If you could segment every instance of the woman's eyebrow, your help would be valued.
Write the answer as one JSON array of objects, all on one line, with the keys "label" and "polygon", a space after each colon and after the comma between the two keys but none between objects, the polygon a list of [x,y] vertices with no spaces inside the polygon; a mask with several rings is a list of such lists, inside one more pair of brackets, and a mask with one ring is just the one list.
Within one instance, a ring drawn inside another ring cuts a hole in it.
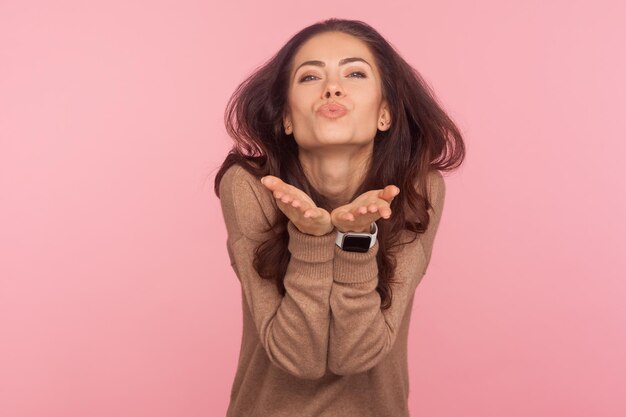
[{"label": "woman's eyebrow", "polygon": [[[339,61],[339,65],[343,65],[349,63],[357,61],[363,62],[371,67],[371,66],[365,59],[358,57],[350,57],[348,58],[344,58]],[[304,62],[298,66],[294,72],[294,73],[298,71],[302,66],[308,65],[312,65],[316,66],[325,67],[325,63],[323,61],[315,60],[310,60]]]}]

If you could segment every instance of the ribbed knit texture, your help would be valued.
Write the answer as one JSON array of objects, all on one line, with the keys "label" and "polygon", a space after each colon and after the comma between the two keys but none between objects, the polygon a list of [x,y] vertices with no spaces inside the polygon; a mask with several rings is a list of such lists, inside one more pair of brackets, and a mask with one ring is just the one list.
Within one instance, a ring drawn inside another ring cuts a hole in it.
[{"label": "ribbed knit texture", "polygon": [[384,311],[380,310],[381,300],[377,291],[378,271],[376,260],[379,242],[365,253],[344,251],[335,244],[336,230],[322,237],[302,233],[290,220],[287,225],[291,258],[284,279],[286,294],[281,298],[274,282],[260,278],[252,265],[255,248],[274,233],[269,227],[280,213],[272,194],[259,180],[237,164],[226,171],[220,184],[220,200],[228,235],[226,244],[232,267],[241,285],[243,320],[243,331],[238,365],[232,385],[227,417],[388,417],[409,416],[408,406],[409,386],[407,360],[407,338],[415,290],[425,273],[429,262],[445,199],[445,182],[437,170],[430,175],[431,220],[428,230],[413,242],[402,246],[396,255],[397,265],[394,277],[392,307]]}]

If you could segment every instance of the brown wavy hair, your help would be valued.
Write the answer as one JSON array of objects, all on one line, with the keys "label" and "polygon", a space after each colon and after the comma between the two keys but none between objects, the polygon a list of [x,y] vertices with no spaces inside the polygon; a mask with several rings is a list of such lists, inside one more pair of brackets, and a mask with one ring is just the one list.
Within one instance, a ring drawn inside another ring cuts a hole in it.
[{"label": "brown wavy hair", "polygon": [[[393,247],[410,242],[400,242],[399,238],[404,229],[415,233],[413,240],[428,227],[430,219],[427,210],[431,207],[426,180],[431,170],[449,171],[458,168],[465,157],[465,146],[460,131],[437,102],[434,93],[416,70],[410,66],[376,30],[362,21],[332,18],[308,26],[293,36],[276,54],[239,85],[228,102],[224,116],[226,129],[234,144],[215,176],[214,191],[218,197],[221,178],[230,166],[238,164],[258,178],[268,175],[276,176],[307,193],[318,206],[332,212],[330,201],[310,184],[299,161],[297,144],[292,134],[286,135],[282,126],[282,118],[287,101],[288,83],[294,56],[301,45],[316,34],[335,31],[352,35],[367,44],[375,59],[382,77],[382,94],[390,105],[391,127],[386,131],[377,131],[374,141],[372,160],[369,169],[351,201],[364,192],[394,184],[402,191],[391,203],[392,216],[379,224],[377,263],[379,274],[377,290],[381,298],[381,309],[391,307],[393,278],[396,266]],[[290,258],[288,247],[287,218],[281,211],[271,228],[278,232],[256,248],[253,265],[262,279],[275,280],[279,293],[284,296],[285,292],[283,281]]]}]

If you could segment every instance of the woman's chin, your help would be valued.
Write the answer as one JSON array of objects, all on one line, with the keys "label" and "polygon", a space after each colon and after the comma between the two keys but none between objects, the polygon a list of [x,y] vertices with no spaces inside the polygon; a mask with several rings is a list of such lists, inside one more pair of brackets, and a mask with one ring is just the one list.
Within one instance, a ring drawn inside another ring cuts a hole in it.
[{"label": "woman's chin", "polygon": [[375,139],[367,140],[356,140],[353,136],[347,135],[329,135],[322,138],[317,138],[313,140],[307,140],[306,142],[302,142],[298,143],[298,146],[304,149],[318,149],[327,147],[356,146],[366,146],[371,143]]}]

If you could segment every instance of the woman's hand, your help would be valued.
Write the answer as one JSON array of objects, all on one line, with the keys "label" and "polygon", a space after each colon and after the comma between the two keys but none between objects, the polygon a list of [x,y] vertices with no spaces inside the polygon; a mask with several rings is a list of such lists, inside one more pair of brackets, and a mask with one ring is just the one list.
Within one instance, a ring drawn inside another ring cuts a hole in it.
[{"label": "woman's hand", "polygon": [[298,188],[284,182],[279,177],[268,175],[261,179],[262,184],[273,193],[279,208],[292,222],[301,232],[317,236],[328,234],[335,228],[330,220],[330,214],[325,210],[316,206],[312,199],[304,192]]},{"label": "woman's hand", "polygon": [[383,189],[369,191],[362,194],[349,204],[334,209],[330,215],[332,224],[341,232],[351,231],[352,232],[370,232],[371,223],[382,217],[388,219],[391,215],[390,203],[400,192],[399,188],[393,185],[389,185]]}]

